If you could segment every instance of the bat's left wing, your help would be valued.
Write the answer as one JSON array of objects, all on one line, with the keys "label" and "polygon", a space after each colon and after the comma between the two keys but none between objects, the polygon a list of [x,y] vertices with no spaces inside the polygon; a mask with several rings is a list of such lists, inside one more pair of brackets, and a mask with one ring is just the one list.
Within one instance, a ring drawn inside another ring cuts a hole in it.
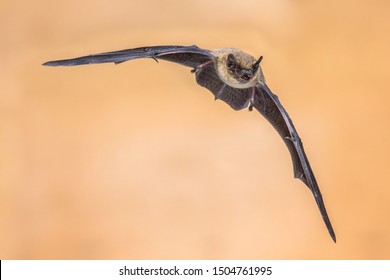
[{"label": "bat's left wing", "polygon": [[284,141],[288,148],[292,158],[295,178],[298,178],[304,182],[312,192],[327,228],[333,240],[336,242],[336,237],[326,210],[321,193],[306,155],[300,138],[288,114],[280,102],[277,96],[273,94],[266,84],[260,83],[255,88],[254,106],[273,126],[278,132]]},{"label": "bat's left wing", "polygon": [[214,61],[215,57],[211,51],[200,48],[194,45],[192,46],[176,46],[173,45],[169,46],[157,46],[143,47],[103,53],[84,56],[76,58],[52,61],[44,63],[45,66],[71,66],[89,64],[112,63],[118,64],[130,60],[142,58],[151,58],[156,60],[160,59],[169,61],[193,68],[209,61]]},{"label": "bat's left wing", "polygon": [[44,66],[72,66],[90,64],[113,63],[118,64],[130,60],[145,58],[151,58],[155,60],[159,59],[174,62],[192,68],[195,73],[197,83],[202,86],[210,90],[214,95],[216,99],[221,99],[230,105],[233,109],[238,110],[247,106],[250,95],[250,89],[239,89],[233,88],[225,84],[218,76],[215,65],[216,58],[212,51],[200,48],[196,46],[156,46],[135,48],[89,55],[75,58],[51,61],[43,63]]}]

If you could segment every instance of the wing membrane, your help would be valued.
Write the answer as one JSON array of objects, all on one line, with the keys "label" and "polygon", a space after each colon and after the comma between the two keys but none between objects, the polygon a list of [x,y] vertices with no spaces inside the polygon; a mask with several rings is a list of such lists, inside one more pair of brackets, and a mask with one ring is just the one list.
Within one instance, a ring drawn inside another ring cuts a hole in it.
[{"label": "wing membrane", "polygon": [[200,68],[195,70],[196,79],[197,83],[212,92],[215,97],[215,99],[219,99],[225,102],[229,105],[235,110],[239,110],[244,108],[248,106],[249,101],[251,94],[251,89],[239,89],[231,87],[224,83],[219,77],[216,71],[214,62],[209,64]]},{"label": "wing membrane", "polygon": [[142,58],[146,58],[161,59],[177,63],[191,67],[195,67],[202,63],[214,58],[212,52],[200,48],[194,45],[195,46],[155,46],[121,50],[119,51],[108,52],[96,54],[69,59],[50,61],[42,64],[46,66],[71,66],[89,64],[112,63],[118,64],[130,60]]},{"label": "wing membrane", "polygon": [[300,138],[293,124],[291,119],[276,95],[271,92],[267,85],[263,84],[259,84],[256,88],[255,95],[255,102],[254,106],[273,126],[278,132],[287,146],[291,155],[294,171],[294,176],[303,181],[312,192],[323,219],[332,238],[336,243],[336,237],[326,210],[321,193],[306,155]]}]

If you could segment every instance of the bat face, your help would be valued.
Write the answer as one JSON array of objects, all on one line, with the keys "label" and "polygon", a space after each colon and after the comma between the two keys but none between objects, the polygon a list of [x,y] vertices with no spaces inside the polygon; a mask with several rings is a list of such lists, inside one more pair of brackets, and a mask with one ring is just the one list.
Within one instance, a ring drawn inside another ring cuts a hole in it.
[{"label": "bat face", "polygon": [[229,54],[226,61],[226,64],[228,71],[229,74],[240,83],[245,83],[253,78],[254,70],[252,64],[249,68],[245,68],[241,63],[239,63],[233,54]]},{"label": "bat face", "polygon": [[228,85],[235,88],[250,88],[259,83],[264,83],[264,78],[261,67],[259,65],[261,58],[257,60],[252,56],[237,49],[232,48],[226,49],[217,49],[212,51],[217,55],[216,62],[216,66],[218,70],[218,74],[221,80]]}]

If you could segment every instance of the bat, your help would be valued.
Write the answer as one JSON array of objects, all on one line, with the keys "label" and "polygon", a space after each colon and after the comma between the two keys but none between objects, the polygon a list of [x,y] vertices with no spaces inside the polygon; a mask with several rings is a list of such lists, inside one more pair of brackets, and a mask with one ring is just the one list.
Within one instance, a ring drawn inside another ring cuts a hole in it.
[{"label": "bat", "polygon": [[267,86],[260,64],[263,57],[256,58],[238,49],[232,48],[224,48],[209,50],[203,49],[196,46],[155,46],[135,48],[84,56],[78,58],[50,61],[43,64],[45,66],[71,66],[88,64],[111,63],[118,64],[130,60],[142,58],[151,58],[158,62],[159,59],[177,63],[192,68],[191,72],[195,74],[196,82],[213,93],[214,97],[225,102],[236,111],[247,107],[250,112],[254,108],[269,121],[279,134],[289,150],[293,165],[294,177],[299,179],[311,190],[324,222],[332,239],[336,243],[336,237],[325,207],[323,198],[299,136],[290,117],[275,94]]}]

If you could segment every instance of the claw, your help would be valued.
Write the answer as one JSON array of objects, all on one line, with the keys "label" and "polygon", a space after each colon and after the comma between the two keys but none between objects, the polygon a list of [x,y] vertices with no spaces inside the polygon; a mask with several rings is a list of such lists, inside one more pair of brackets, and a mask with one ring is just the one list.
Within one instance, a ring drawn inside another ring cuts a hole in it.
[{"label": "claw", "polygon": [[292,132],[291,136],[287,136],[284,138],[294,143],[300,140],[299,139],[299,138],[297,134],[293,133]]},{"label": "claw", "polygon": [[191,70],[191,73],[195,73],[200,70],[204,67],[213,62],[212,60],[209,60],[195,67]]}]

